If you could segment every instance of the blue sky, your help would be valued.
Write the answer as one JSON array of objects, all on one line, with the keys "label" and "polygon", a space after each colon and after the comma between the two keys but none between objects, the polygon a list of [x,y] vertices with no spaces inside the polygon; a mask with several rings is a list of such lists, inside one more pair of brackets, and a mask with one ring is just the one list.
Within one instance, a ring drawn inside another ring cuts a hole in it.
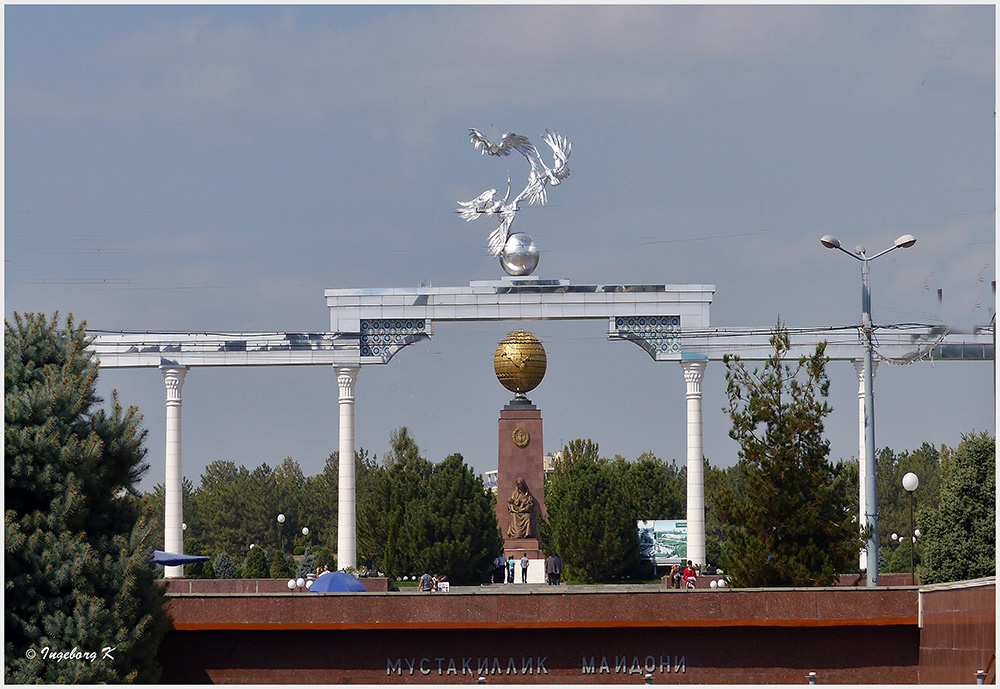
[{"label": "blue sky", "polygon": [[[885,256],[871,266],[876,323],[941,323],[965,328],[990,322],[995,304],[995,9],[991,6],[102,6],[5,6],[5,312],[60,310],[103,330],[325,330],[325,288],[459,286],[503,274],[484,249],[489,227],[461,222],[455,204],[525,175],[524,161],[483,159],[468,142],[469,126],[494,135],[514,130],[537,142],[548,127],[572,140],[571,177],[539,206],[520,212],[514,228],[531,234],[542,251],[538,275],[584,283],[697,283],[717,286],[710,320],[718,327],[848,325],[860,322],[859,264],[819,245],[824,233],[879,251],[905,232],[917,236],[917,246]],[[549,373],[531,397],[544,413],[546,451],[577,437],[593,438],[605,454],[684,459],[684,380],[678,364],[655,364],[638,347],[606,340],[603,323],[530,322],[549,354]],[[405,349],[388,366],[363,368],[357,386],[357,444],[381,455],[392,429],[406,424],[432,462],[458,451],[480,472],[495,467],[498,413],[509,396],[491,372],[493,349],[517,323],[439,325],[432,340]],[[184,468],[195,483],[206,463],[222,458],[251,466],[292,456],[313,474],[337,444],[337,389],[332,369],[312,368],[193,370],[184,385]],[[995,429],[992,363],[881,365],[876,376],[877,444],[905,451],[923,443],[957,445],[963,432]],[[143,486],[163,482],[164,388],[158,370],[103,372],[101,393],[114,389],[145,413],[151,470]],[[857,455],[857,380],[851,364],[831,363],[833,413],[826,423],[834,460]],[[706,454],[714,464],[733,464],[737,448],[726,432],[724,368],[710,364],[705,378]]]}]

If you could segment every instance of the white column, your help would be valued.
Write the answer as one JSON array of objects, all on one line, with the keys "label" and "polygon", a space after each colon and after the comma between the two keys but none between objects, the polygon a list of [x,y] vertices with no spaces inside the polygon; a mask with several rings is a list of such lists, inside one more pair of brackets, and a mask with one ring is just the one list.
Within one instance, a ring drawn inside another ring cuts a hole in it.
[{"label": "white column", "polygon": [[687,557],[697,565],[705,565],[705,520],[702,397],[701,383],[707,363],[707,361],[681,361],[686,383],[687,421]]},{"label": "white column", "polygon": [[[166,469],[165,482],[164,529],[164,551],[183,554],[183,509],[182,502],[183,494],[181,438],[181,413],[182,397],[181,392],[187,370],[187,367],[163,367],[162,371],[166,389],[166,435],[165,458]],[[184,578],[183,566],[166,566],[164,570],[164,577]]]},{"label": "white column", "polygon": [[[865,511],[866,499],[866,480],[868,471],[865,444],[865,397],[864,374],[864,360],[852,360],[859,380],[858,400],[859,404],[859,485],[859,509],[858,516],[859,526],[863,529],[867,522]],[[859,556],[859,569],[863,570],[867,569],[867,547],[862,545]],[[878,362],[873,360],[872,369],[872,377],[874,377]]]},{"label": "white column", "polygon": [[339,480],[338,503],[338,570],[356,566],[356,512],[355,451],[354,388],[360,367],[336,365],[336,369],[339,391]]}]

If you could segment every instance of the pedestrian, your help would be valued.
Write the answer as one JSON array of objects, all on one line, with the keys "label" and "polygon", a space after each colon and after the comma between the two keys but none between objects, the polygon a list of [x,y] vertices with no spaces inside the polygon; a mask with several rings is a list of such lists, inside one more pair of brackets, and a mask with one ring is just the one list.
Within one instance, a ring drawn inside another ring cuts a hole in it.
[{"label": "pedestrian", "polygon": [[682,577],[684,582],[685,589],[691,589],[695,588],[696,582],[696,572],[693,566],[692,560],[688,560],[686,568],[684,569]]},{"label": "pedestrian", "polygon": [[427,571],[419,578],[419,590],[423,592],[431,592],[434,590],[435,582],[433,578]]},{"label": "pedestrian", "polygon": [[527,574],[530,560],[525,552],[521,559],[520,564],[521,562],[522,583],[525,584],[527,583]]},{"label": "pedestrian", "polygon": [[681,571],[679,565],[675,563],[672,567],[670,573],[670,584],[671,588],[677,589],[681,589]]},{"label": "pedestrian", "polygon": [[551,554],[546,557],[545,564],[546,582],[549,586],[553,584],[554,570],[554,558]]},{"label": "pedestrian", "polygon": [[516,561],[512,555],[507,561],[508,567],[508,574],[507,583],[514,583]]},{"label": "pedestrian", "polygon": [[562,562],[560,558],[557,553],[554,557],[553,567],[554,565],[554,584],[559,585],[561,580],[562,566]]},{"label": "pedestrian", "polygon": [[504,579],[506,572],[506,557],[501,553],[494,562],[495,569],[494,570],[493,583],[504,583]]}]

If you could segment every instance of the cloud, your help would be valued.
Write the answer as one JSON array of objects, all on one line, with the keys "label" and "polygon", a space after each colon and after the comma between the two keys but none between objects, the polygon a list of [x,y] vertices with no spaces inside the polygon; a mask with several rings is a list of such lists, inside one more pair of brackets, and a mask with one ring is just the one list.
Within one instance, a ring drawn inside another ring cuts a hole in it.
[{"label": "cloud", "polygon": [[59,82],[40,90],[8,85],[8,107],[38,115],[128,118],[149,117],[188,121],[216,115],[319,118],[344,109],[388,108],[407,113],[417,104],[435,114],[478,107],[522,107],[614,100],[627,104],[665,104],[688,98],[710,74],[721,97],[781,88],[793,70],[808,75],[803,85],[827,96],[888,97],[890,92],[914,89],[932,68],[984,76],[993,68],[991,34],[978,23],[979,13],[958,8],[906,8],[779,6],[508,6],[404,8],[349,25],[337,22],[348,9],[333,7],[309,23],[287,9],[260,22],[197,10],[193,18],[161,21],[152,29],[124,26],[120,35],[80,58],[101,75],[103,87],[85,90]]}]

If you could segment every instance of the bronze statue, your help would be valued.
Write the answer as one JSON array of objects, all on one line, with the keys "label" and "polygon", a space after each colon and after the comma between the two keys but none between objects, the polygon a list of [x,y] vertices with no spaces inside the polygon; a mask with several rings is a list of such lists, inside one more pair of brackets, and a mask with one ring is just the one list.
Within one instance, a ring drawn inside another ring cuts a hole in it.
[{"label": "bronze statue", "polygon": [[532,536],[531,531],[531,514],[535,501],[523,477],[519,477],[516,481],[516,487],[508,502],[508,510],[512,516],[507,531],[507,538],[512,539],[528,538]]}]

